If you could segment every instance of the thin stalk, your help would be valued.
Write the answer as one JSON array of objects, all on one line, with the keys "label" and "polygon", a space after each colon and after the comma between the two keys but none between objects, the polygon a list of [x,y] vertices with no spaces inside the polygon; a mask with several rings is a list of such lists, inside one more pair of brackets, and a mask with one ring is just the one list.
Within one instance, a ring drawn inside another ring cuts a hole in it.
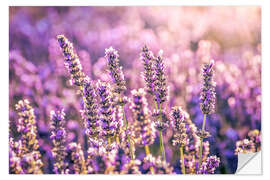
[{"label": "thin stalk", "polygon": [[[146,156],[150,154],[149,146],[147,145],[145,145],[145,150]],[[150,170],[152,174],[154,174],[154,170],[152,166],[150,166]]]},{"label": "thin stalk", "polygon": [[119,137],[120,136],[116,136],[116,140],[117,144],[120,144]]},{"label": "thin stalk", "polygon": [[[129,145],[129,149],[131,158],[132,161],[134,159],[133,150],[130,138],[128,131],[128,125],[127,120],[125,114],[124,106],[122,105],[123,118],[124,120],[126,132],[128,140]],[[122,101],[122,98],[120,97],[120,93],[119,96],[120,101]]]},{"label": "thin stalk", "polygon": [[180,149],[180,153],[181,163],[182,167],[181,165],[182,170],[182,174],[185,174],[185,170],[184,157],[183,151],[183,147],[181,144]]},{"label": "thin stalk", "polygon": [[110,147],[111,143],[111,137],[108,137],[108,144]]},{"label": "thin stalk", "polygon": [[[165,156],[165,152],[164,148],[163,139],[162,131],[160,129],[160,155],[164,161],[166,160]],[[161,104],[159,104],[159,108],[158,107],[157,103],[158,102],[154,101],[155,107],[157,111],[159,109],[160,111],[161,113]],[[162,115],[159,116],[159,121],[162,121]]]},{"label": "thin stalk", "polygon": [[[199,170],[201,168],[202,162],[202,157],[203,143],[203,138],[200,138],[200,147],[199,162]],[[204,118],[202,127],[202,131],[204,131],[205,127],[206,118],[206,114],[204,114]]]}]

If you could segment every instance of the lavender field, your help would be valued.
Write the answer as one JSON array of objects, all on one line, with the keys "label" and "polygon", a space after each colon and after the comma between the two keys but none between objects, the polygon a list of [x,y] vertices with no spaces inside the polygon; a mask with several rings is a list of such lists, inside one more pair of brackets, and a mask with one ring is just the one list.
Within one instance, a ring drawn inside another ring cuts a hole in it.
[{"label": "lavender field", "polygon": [[169,7],[142,7],[9,7],[9,173],[14,174],[191,174],[226,174],[235,173],[237,166],[237,153],[258,152],[261,147],[261,8],[253,6]]}]

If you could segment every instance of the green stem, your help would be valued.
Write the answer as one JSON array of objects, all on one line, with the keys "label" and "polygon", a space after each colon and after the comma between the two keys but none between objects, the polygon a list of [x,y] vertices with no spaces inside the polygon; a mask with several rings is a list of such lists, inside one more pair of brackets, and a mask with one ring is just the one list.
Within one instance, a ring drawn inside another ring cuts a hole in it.
[{"label": "green stem", "polygon": [[[202,162],[202,157],[203,143],[203,138],[200,138],[200,149],[199,154],[200,152],[199,157],[199,170],[201,168]],[[205,129],[206,115],[207,114],[204,114],[204,118],[202,127],[202,131],[206,130]]]},{"label": "green stem", "polygon": [[[129,146],[130,156],[132,160],[134,159],[133,150],[130,138],[128,131],[128,125],[127,120],[125,114],[124,106],[122,106],[123,117],[125,125],[126,133],[128,140]],[[121,102],[121,97],[119,98],[120,100]]]},{"label": "green stem", "polygon": [[160,146],[161,154],[163,161],[166,161],[165,156],[165,152],[164,148],[163,139],[162,131],[160,129]]},{"label": "green stem", "polygon": [[183,151],[183,147],[181,144],[180,150],[180,154],[182,169],[182,174],[185,174],[185,170],[184,157]]}]

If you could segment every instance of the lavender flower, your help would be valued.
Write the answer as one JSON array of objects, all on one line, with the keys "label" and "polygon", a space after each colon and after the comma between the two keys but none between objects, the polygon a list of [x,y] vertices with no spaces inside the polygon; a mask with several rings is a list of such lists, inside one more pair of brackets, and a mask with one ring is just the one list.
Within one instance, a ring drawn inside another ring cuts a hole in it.
[{"label": "lavender flower", "polygon": [[158,158],[153,157],[150,153],[149,155],[148,155],[144,158],[143,165],[142,164],[144,171],[145,169],[147,173],[151,173],[150,168],[151,167],[153,167],[154,173],[155,174],[173,174],[173,167],[169,166],[171,165],[165,161],[161,160],[161,158],[159,155]]},{"label": "lavender flower", "polygon": [[155,88],[154,86],[155,96],[155,100],[158,105],[159,105],[166,101],[167,97],[167,87],[165,73],[165,69],[164,60],[162,56],[163,52],[161,49],[157,58],[156,56],[154,63],[155,63],[154,66],[155,73],[154,77],[155,81],[154,79]]},{"label": "lavender flower", "polygon": [[92,84],[89,80],[86,80],[84,83],[83,90],[84,104],[84,108],[82,111],[82,116],[84,119],[84,125],[86,129],[86,133],[88,137],[88,139],[91,137],[98,137],[100,130],[98,114],[98,107],[96,99],[96,95],[95,90]]},{"label": "lavender flower", "polygon": [[80,144],[74,143],[70,143],[67,147],[67,151],[69,159],[71,160],[69,169],[69,173],[74,174],[87,174],[86,162],[85,161],[84,154],[81,148]]},{"label": "lavender flower", "polygon": [[57,174],[67,174],[68,172],[67,168],[68,164],[65,162],[66,154],[67,156],[65,144],[66,144],[66,139],[65,120],[65,116],[64,109],[63,109],[59,111],[51,111],[51,134],[50,138],[52,141],[54,148],[53,146],[52,152],[54,159],[54,172]]},{"label": "lavender flower", "polygon": [[214,174],[215,171],[217,167],[219,167],[220,160],[221,159],[215,156],[211,156],[207,158],[206,161],[207,162],[203,162],[201,167],[199,171],[198,170],[197,174]]},{"label": "lavender flower", "polygon": [[73,44],[70,42],[68,40],[64,35],[58,35],[57,37],[58,41],[63,53],[64,58],[65,56],[65,61],[64,63],[68,71],[71,75],[71,82],[78,86],[82,87],[83,85],[84,80],[86,76],[82,71],[82,67],[78,56],[75,52],[73,48]]},{"label": "lavender flower", "polygon": [[174,146],[183,146],[187,144],[188,144],[188,140],[186,132],[185,124],[186,112],[183,111],[181,107],[174,107],[173,106],[171,115],[172,119],[172,126],[174,130],[174,134],[173,139],[172,141]]},{"label": "lavender flower", "polygon": [[126,83],[124,79],[124,75],[122,70],[122,66],[119,65],[119,56],[117,51],[111,47],[107,49],[105,49],[105,58],[107,59],[109,71],[114,83],[116,84],[116,88],[115,86],[114,91],[115,92],[119,94],[123,91],[126,90]]},{"label": "lavender flower", "polygon": [[21,168],[21,163],[20,154],[21,150],[16,147],[20,147],[22,146],[17,146],[20,144],[15,142],[14,143],[13,138],[10,138],[9,143],[9,173],[12,174],[22,174],[24,173],[22,167]]},{"label": "lavender flower", "polygon": [[208,64],[205,64],[202,70],[203,81],[203,85],[202,90],[200,97],[201,102],[200,106],[203,113],[204,114],[211,114],[214,112],[215,108],[215,100],[216,96],[215,89],[216,84],[213,79],[214,73],[213,67],[214,65],[214,60],[210,60],[212,61]]},{"label": "lavender flower", "polygon": [[98,81],[97,85],[97,89],[98,95],[100,98],[100,121],[102,130],[101,134],[107,138],[115,135],[116,125],[117,122],[113,119],[113,110],[112,105],[113,105],[111,92],[110,91],[110,86],[109,84],[104,82]]},{"label": "lavender flower", "polygon": [[42,169],[43,164],[40,158],[41,158],[40,152],[38,151],[33,151],[31,152],[26,154],[25,153],[21,159],[21,165],[24,174],[41,174],[43,173],[41,167]]},{"label": "lavender flower", "polygon": [[146,45],[142,48],[142,51],[140,55],[140,58],[143,62],[144,68],[144,72],[143,77],[146,84],[148,94],[154,95],[154,73],[153,64],[154,58],[155,58],[153,54]]},{"label": "lavender flower", "polygon": [[131,108],[133,113],[133,115],[135,122],[134,126],[135,136],[135,142],[139,144],[140,146],[144,146],[153,144],[155,137],[155,131],[154,124],[150,119],[149,115],[149,111],[147,102],[145,98],[145,92],[142,88],[138,90],[132,90],[131,92],[133,96],[133,100]]}]

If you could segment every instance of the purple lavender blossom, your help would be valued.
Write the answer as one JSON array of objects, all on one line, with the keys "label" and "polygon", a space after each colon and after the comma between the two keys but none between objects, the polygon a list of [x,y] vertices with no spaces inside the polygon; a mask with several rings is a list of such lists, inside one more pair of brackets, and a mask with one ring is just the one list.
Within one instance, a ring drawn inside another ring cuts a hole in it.
[{"label": "purple lavender blossom", "polygon": [[129,163],[125,164],[120,174],[141,174],[141,171],[139,170],[139,166],[141,163],[141,161],[137,159],[135,160],[130,160]]},{"label": "purple lavender blossom", "polygon": [[211,156],[207,158],[206,161],[207,162],[203,162],[201,168],[197,173],[198,174],[214,174],[215,171],[218,166],[219,168],[220,159],[216,156]]},{"label": "purple lavender blossom", "polygon": [[107,49],[105,49],[105,57],[107,60],[109,70],[114,84],[115,82],[116,86],[113,91],[119,94],[123,91],[126,90],[126,83],[124,77],[123,71],[122,70],[122,66],[120,66],[119,61],[119,55],[117,51],[111,47]]},{"label": "purple lavender blossom", "polygon": [[213,78],[214,74],[213,65],[214,67],[214,60],[210,60],[212,61],[208,64],[205,64],[202,70],[203,81],[203,85],[202,90],[200,97],[201,102],[200,106],[203,113],[204,114],[212,114],[215,110],[215,103],[216,95],[215,90],[216,84]]},{"label": "purple lavender blossom", "polygon": [[236,143],[235,154],[242,153],[252,153],[257,152],[261,150],[261,135],[259,130],[255,129],[256,130],[253,130],[248,133],[248,137],[242,140],[237,141]]},{"label": "purple lavender blossom", "polygon": [[142,165],[144,170],[146,170],[146,172],[150,174],[151,173],[150,168],[151,167],[153,167],[154,171],[154,174],[173,174],[173,168],[170,164],[165,161],[161,160],[161,157],[159,156],[156,158],[149,154],[144,158],[143,163]]},{"label": "purple lavender blossom", "polygon": [[156,118],[155,123],[155,128],[160,131],[162,131],[166,130],[169,126],[169,118],[168,118],[165,110],[164,109],[160,110],[158,110],[154,109],[152,113],[152,116]]},{"label": "purple lavender blossom", "polygon": [[66,146],[65,148],[66,143],[66,139],[65,120],[65,116],[64,109],[63,109],[59,111],[51,111],[51,134],[50,138],[52,141],[54,148],[53,146],[52,152],[54,159],[54,172],[57,174],[66,174],[68,173],[68,169],[67,168],[68,164],[65,162],[66,154],[67,156],[66,150]]},{"label": "purple lavender blossom", "polygon": [[155,81],[154,80],[155,88],[154,86],[155,96],[155,100],[157,103],[159,105],[166,101],[168,97],[167,98],[168,93],[167,90],[167,86],[165,72],[164,58],[162,56],[164,51],[160,50],[158,57],[157,56],[154,60],[154,67],[155,73],[154,77]]},{"label": "purple lavender blossom", "polygon": [[154,59],[155,58],[153,54],[146,45],[142,48],[142,51],[140,55],[140,59],[143,61],[144,69],[143,77],[146,84],[148,94],[154,95],[154,71],[153,67]]},{"label": "purple lavender blossom", "polygon": [[71,82],[78,86],[82,87],[83,85],[84,80],[86,76],[85,75],[82,71],[82,67],[78,56],[75,52],[73,48],[73,44],[70,42],[68,40],[64,35],[58,35],[57,37],[58,41],[63,53],[64,58],[65,56],[65,61],[64,63],[68,71],[71,75]]},{"label": "purple lavender blossom", "polygon": [[23,170],[23,174],[41,174],[43,173],[41,167],[42,169],[43,163],[41,160],[41,156],[39,151],[33,151],[31,152],[26,154],[22,156],[20,164]]},{"label": "purple lavender blossom", "polygon": [[84,108],[82,111],[82,116],[84,119],[84,125],[86,129],[86,133],[88,137],[88,139],[91,137],[98,137],[100,130],[98,114],[98,107],[96,99],[96,95],[95,90],[92,83],[88,80],[87,79],[84,83],[83,90],[84,104]]},{"label": "purple lavender blossom", "polygon": [[133,100],[132,105],[130,108],[132,109],[133,115],[135,122],[134,127],[135,137],[135,141],[138,145],[142,146],[149,145],[153,144],[155,137],[155,131],[154,124],[151,120],[149,114],[148,104],[145,98],[145,92],[142,88],[138,90],[132,90],[131,92],[133,96]]},{"label": "purple lavender blossom", "polygon": [[115,135],[115,131],[116,129],[117,123],[113,117],[113,109],[112,104],[113,106],[112,97],[110,86],[109,84],[104,82],[98,81],[97,86],[97,93],[100,99],[100,111],[99,109],[100,117],[100,122],[102,130],[101,134],[107,138]]}]

